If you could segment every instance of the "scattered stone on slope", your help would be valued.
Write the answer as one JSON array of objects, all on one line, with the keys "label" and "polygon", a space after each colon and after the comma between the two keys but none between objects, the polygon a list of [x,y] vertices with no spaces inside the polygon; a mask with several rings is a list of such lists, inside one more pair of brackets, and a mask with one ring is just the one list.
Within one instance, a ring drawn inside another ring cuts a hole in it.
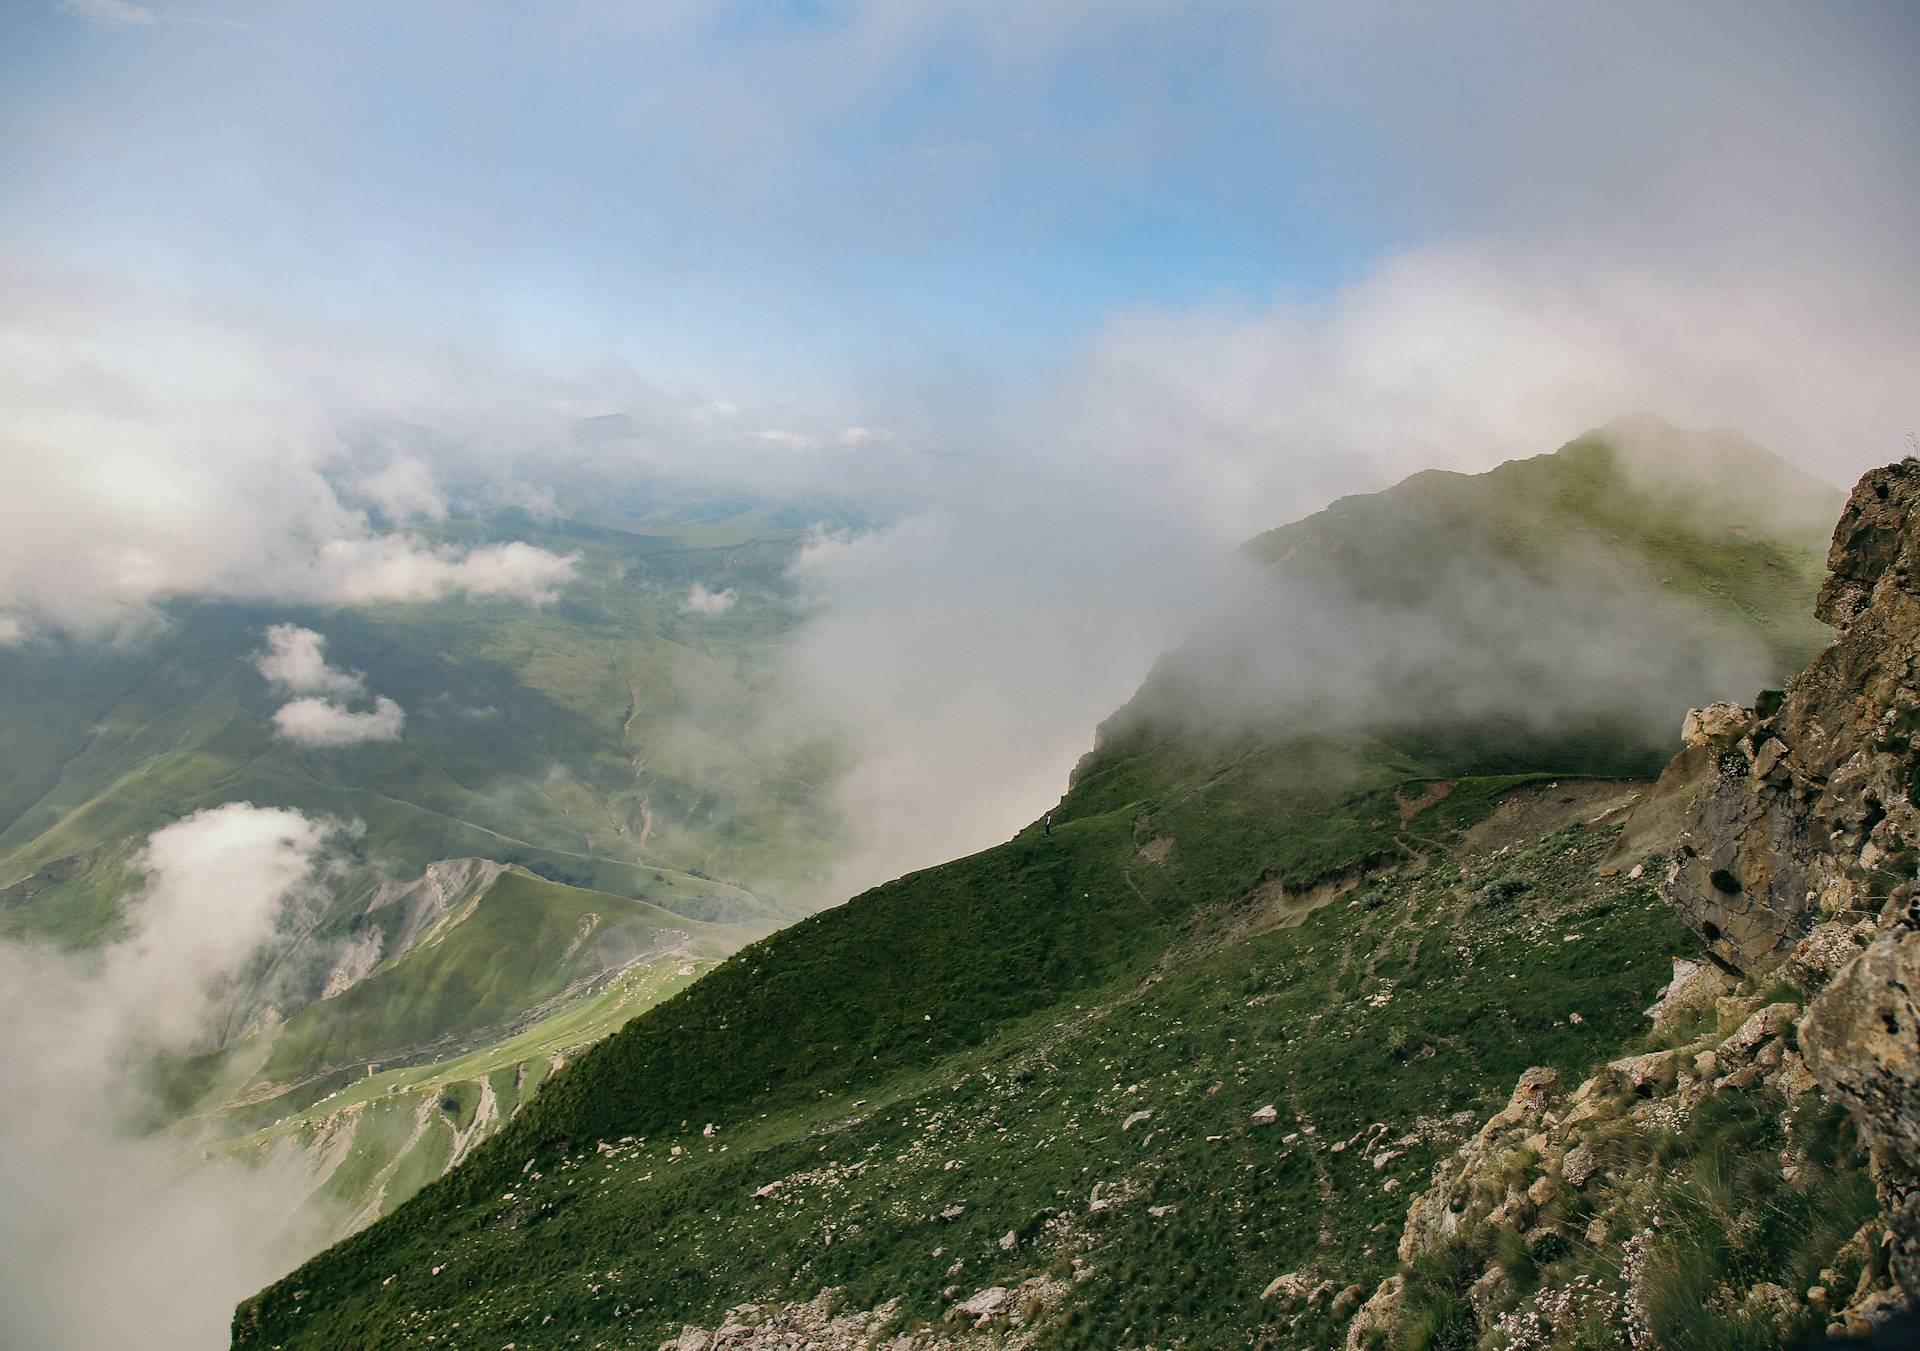
[{"label": "scattered stone on slope", "polygon": [[714,1332],[687,1325],[676,1340],[660,1343],[660,1351],[816,1351],[970,1351],[974,1348],[1021,1351],[1032,1345],[1046,1316],[1060,1306],[1071,1292],[1073,1282],[1042,1276],[1027,1280],[1015,1287],[990,1286],[952,1303],[943,1328],[920,1327],[883,1337],[894,1323],[897,1299],[868,1310],[849,1309],[841,1290],[826,1287],[811,1301],[737,1305]]},{"label": "scattered stone on slope", "polygon": [[[1698,1106],[1723,1087],[1774,1089],[1796,1113],[1817,1087],[1854,1110],[1870,1143],[1882,1216],[1860,1228],[1803,1296],[1769,1280],[1728,1292],[1739,1318],[1784,1334],[1811,1321],[1856,1334],[1920,1299],[1920,908],[1910,878],[1920,857],[1920,820],[1909,798],[1920,773],[1920,550],[1920,460],[1866,474],[1836,528],[1816,615],[1842,632],[1772,710],[1719,703],[1687,715],[1683,748],[1624,829],[1642,855],[1659,851],[1658,827],[1673,826],[1663,897],[1700,939],[1711,965],[1676,960],[1673,978],[1649,1013],[1657,1034],[1687,1036],[1713,1013],[1712,1031],[1688,1045],[1619,1059],[1606,1066],[1612,1092],[1589,1080],[1564,1104],[1524,1075],[1511,1103],[1433,1171],[1432,1187],[1412,1198],[1398,1252],[1404,1264],[1499,1224],[1519,1229],[1552,1198],[1551,1178],[1587,1191],[1595,1212],[1581,1239],[1597,1248],[1619,1240],[1621,1283],[1542,1289],[1492,1321],[1508,1291],[1501,1268],[1491,1263],[1460,1290],[1493,1341],[1538,1344],[1596,1319],[1645,1332],[1630,1274],[1659,1240],[1653,1208],[1660,1165],[1643,1163],[1639,1177],[1608,1171],[1608,1141],[1629,1130],[1678,1131]],[[1348,1326],[1347,1348],[1400,1333],[1408,1314],[1405,1277],[1384,1282]],[[1788,979],[1809,1003],[1763,1002],[1754,992],[1772,978]],[[1782,1176],[1791,1184],[1800,1164],[1782,1155]]]}]

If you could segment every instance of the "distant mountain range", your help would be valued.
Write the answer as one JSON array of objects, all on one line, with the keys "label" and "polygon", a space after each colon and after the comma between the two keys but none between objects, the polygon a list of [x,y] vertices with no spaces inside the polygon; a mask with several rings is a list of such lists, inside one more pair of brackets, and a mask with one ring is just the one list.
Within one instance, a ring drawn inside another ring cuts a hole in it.
[{"label": "distant mountain range", "polygon": [[312,1175],[311,1211],[338,1233],[395,1206],[512,1115],[557,1064],[738,949],[818,906],[838,834],[828,791],[843,754],[833,735],[782,698],[782,647],[804,614],[785,569],[812,531],[860,521],[832,507],[709,496],[670,500],[638,517],[577,501],[558,518],[509,511],[421,527],[431,544],[518,541],[579,559],[575,579],[550,607],[467,599],[325,609],[177,601],[158,632],[116,648],[45,642],[0,649],[0,935],[85,952],[121,933],[124,903],[147,883],[137,863],[151,833],[203,809],[242,802],[333,823],[321,894],[228,991],[192,1054],[153,1063],[154,1125],[171,1133],[184,1160],[299,1159]]}]

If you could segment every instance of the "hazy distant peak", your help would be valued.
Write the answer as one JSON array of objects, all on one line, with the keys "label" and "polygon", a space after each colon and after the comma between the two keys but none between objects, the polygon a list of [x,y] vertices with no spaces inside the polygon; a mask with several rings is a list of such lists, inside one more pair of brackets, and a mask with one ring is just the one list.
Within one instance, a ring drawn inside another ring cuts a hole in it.
[{"label": "hazy distant peak", "polygon": [[[1329,564],[1346,573],[1366,554],[1365,569],[1402,571],[1415,537],[1456,561],[1471,539],[1511,559],[1558,557],[1589,531],[1615,542],[1623,525],[1638,535],[1658,517],[1709,537],[1727,533],[1767,538],[1789,548],[1822,552],[1846,495],[1727,427],[1692,432],[1645,413],[1627,416],[1583,434],[1551,453],[1509,461],[1478,475],[1430,468],[1379,492],[1342,497],[1320,512],[1255,537],[1242,547],[1249,558],[1290,571],[1316,571]],[[1383,547],[1401,558],[1393,565],[1380,555]]]},{"label": "hazy distant peak", "polygon": [[1696,431],[1683,429],[1645,412],[1627,415],[1582,435],[1556,454],[1598,444],[1608,446],[1621,469],[1643,492],[1690,497],[1697,511],[1730,526],[1743,524],[1765,534],[1815,534],[1823,544],[1847,496],[1841,489],[1806,472],[1731,427],[1714,427]]}]

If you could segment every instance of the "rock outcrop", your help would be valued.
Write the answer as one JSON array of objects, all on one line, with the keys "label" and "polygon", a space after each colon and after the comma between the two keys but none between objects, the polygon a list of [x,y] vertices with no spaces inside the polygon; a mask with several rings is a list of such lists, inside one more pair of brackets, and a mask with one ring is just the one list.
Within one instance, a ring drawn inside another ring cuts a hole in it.
[{"label": "rock outcrop", "polygon": [[1893,1242],[1894,1269],[1909,1299],[1920,1301],[1920,1016],[1913,1003],[1920,986],[1920,911],[1913,899],[1920,821],[1910,798],[1920,767],[1920,672],[1920,462],[1911,460],[1868,473],[1854,491],[1836,529],[1816,613],[1840,634],[1791,688],[1778,712],[1741,721],[1720,711],[1689,722],[1690,755],[1715,761],[1691,803],[1665,896],[1707,945],[1710,954],[1748,974],[1777,972],[1815,998],[1800,1036],[1808,1067],[1829,1093],[1855,1110],[1875,1146],[1875,1178]]},{"label": "rock outcrop", "polygon": [[[1448,1306],[1469,1309],[1467,1335],[1493,1346],[1556,1346],[1581,1328],[1607,1327],[1624,1345],[1652,1345],[1647,1283],[1670,1249],[1661,1214],[1685,1214],[1687,1182],[1668,1174],[1665,1160],[1707,1102],[1726,1089],[1776,1115],[1777,1155],[1763,1186],[1817,1186],[1820,1171],[1804,1152],[1808,1120],[1848,1108],[1881,1211],[1820,1257],[1819,1283],[1800,1290],[1754,1276],[1726,1278],[1707,1300],[1716,1316],[1764,1341],[1792,1342],[1809,1329],[1860,1334],[1892,1312],[1920,1304],[1920,890],[1920,818],[1911,801],[1920,765],[1920,461],[1911,459],[1864,476],[1837,525],[1815,614],[1839,634],[1787,691],[1763,694],[1754,708],[1720,703],[1687,715],[1681,750],[1625,829],[1635,859],[1663,849],[1671,863],[1661,894],[1702,943],[1705,962],[1680,961],[1650,1016],[1654,1049],[1615,1060],[1564,1098],[1551,1070],[1527,1070],[1506,1108],[1434,1171],[1432,1188],[1412,1198],[1399,1247],[1403,1267],[1349,1325],[1349,1347],[1387,1340]],[[1552,1251],[1590,1254],[1619,1274],[1611,1282],[1585,1275],[1525,1292],[1516,1282]],[[1761,1222],[1730,1194],[1724,1221],[1732,1235]],[[1779,997],[1789,983],[1802,1002]]]},{"label": "rock outcrop", "polygon": [[1816,1001],[1800,1034],[1808,1066],[1830,1093],[1854,1109],[1874,1143],[1875,1180],[1890,1236],[1892,1268],[1908,1298],[1920,1305],[1920,1012],[1914,1005],[1920,988],[1920,934],[1904,905],[1902,916],[1838,973]]},{"label": "rock outcrop", "polygon": [[1879,907],[1868,898],[1910,869],[1920,824],[1908,798],[1917,763],[1911,738],[1920,727],[1920,678],[1912,667],[1920,646],[1920,536],[1913,527],[1920,496],[1920,463],[1911,460],[1868,473],[1852,494],[1835,532],[1816,615],[1840,633],[1772,708],[1717,705],[1688,716],[1687,746],[1663,779],[1663,791],[1688,797],[1664,895],[1714,959],[1743,975],[1774,969],[1822,921],[1866,919]]}]

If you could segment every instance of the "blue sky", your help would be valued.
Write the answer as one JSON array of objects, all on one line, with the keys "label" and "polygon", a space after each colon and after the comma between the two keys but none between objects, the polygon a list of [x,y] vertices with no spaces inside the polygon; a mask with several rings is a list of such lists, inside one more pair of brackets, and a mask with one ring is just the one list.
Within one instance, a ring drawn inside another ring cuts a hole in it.
[{"label": "blue sky", "polygon": [[1807,196],[1889,196],[1914,125],[1903,87],[1917,28],[1907,7],[1414,5],[845,3],[505,4],[11,1],[0,19],[0,239],[17,256],[319,324],[480,342],[557,363],[626,362],[653,378],[734,391],[860,384],[863,372],[955,366],[1009,380],[1065,367],[1114,314],[1138,307],[1240,311],[1323,302],[1394,256],[1449,240],[1606,243],[1662,265],[1760,265],[1773,217],[1840,239],[1844,210],[1809,222]]},{"label": "blue sky", "polygon": [[235,296],[322,321],[472,333],[572,360],[614,355],[695,379],[724,372],[742,355],[762,379],[821,361],[870,360],[909,348],[958,358],[1056,359],[1116,308],[1315,296],[1361,273],[1373,257],[1421,238],[1420,212],[1369,187],[1376,136],[1341,112],[1294,100],[1259,50],[1277,36],[1256,10],[1069,6],[1038,22],[1012,8],[935,7],[889,16],[883,7],[767,4],[628,8],[421,5],[157,6],[11,6],[6,18],[0,234],[16,251],[194,292]]}]

